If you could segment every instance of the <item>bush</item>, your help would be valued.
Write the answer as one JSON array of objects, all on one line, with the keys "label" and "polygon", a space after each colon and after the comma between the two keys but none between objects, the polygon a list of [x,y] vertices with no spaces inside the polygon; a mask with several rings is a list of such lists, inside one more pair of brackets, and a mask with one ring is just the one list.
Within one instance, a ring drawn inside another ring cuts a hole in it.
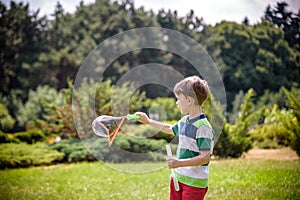
[{"label": "bush", "polygon": [[251,136],[255,142],[255,146],[262,148],[277,148],[281,146],[287,146],[291,143],[292,133],[292,132],[287,129],[283,126],[279,124],[265,124],[254,129],[250,132]]},{"label": "bush", "polygon": [[231,157],[235,158],[239,157],[245,152],[252,148],[251,142],[252,142],[246,129],[240,126],[240,130],[236,125],[233,125],[226,123],[223,129],[219,139],[214,147],[214,153],[216,156],[225,157]]},{"label": "bush", "polygon": [[274,139],[270,140],[272,139],[266,139],[260,142],[256,142],[256,140],[253,145],[258,148],[261,149],[277,149],[283,147],[279,145],[277,140],[275,137]]},{"label": "bush", "polygon": [[[292,120],[286,121],[288,120],[283,120],[283,122],[284,126],[288,129],[293,132],[291,144],[290,145],[292,149],[296,151],[299,156],[300,156],[300,128],[299,124],[300,120],[300,90],[299,88],[297,89],[292,89],[290,92],[285,89],[283,89],[288,99],[288,104],[291,108],[293,115],[293,116]],[[281,115],[282,119],[284,116]]]},{"label": "bush", "polygon": [[214,148],[214,151],[217,156],[224,157],[235,157],[233,158],[239,157],[245,152],[252,148],[252,141],[249,132],[250,127],[257,124],[261,114],[261,110],[255,111],[254,106],[252,102],[252,98],[255,94],[254,90],[250,89],[245,95],[245,97],[241,106],[241,112],[239,117],[234,125],[226,123],[222,131],[222,133]]},{"label": "bush", "polygon": [[18,139],[13,137],[9,137],[8,134],[4,133],[0,131],[0,144],[5,143],[18,143],[21,141]]},{"label": "bush", "polygon": [[[84,79],[79,86],[74,89],[74,86],[70,81],[68,87],[62,90],[58,93],[64,97],[63,102],[59,104],[55,103],[51,103],[45,104],[48,111],[44,117],[48,125],[39,123],[43,129],[47,129],[47,132],[61,134],[62,137],[69,138],[88,138],[92,136],[91,122],[99,115],[109,115],[120,116],[140,110],[143,105],[145,97],[145,93],[140,93],[133,85],[126,83],[118,87],[112,84],[109,80],[105,81],[101,80],[97,81]],[[135,91],[133,94],[128,91]],[[76,130],[74,125],[74,124],[76,124]]]},{"label": "bush", "polygon": [[33,166],[48,165],[53,164],[58,162],[63,158],[63,154],[57,151],[49,149],[46,144],[40,143],[36,143],[38,144],[30,145],[25,143],[15,144],[12,143],[8,144],[1,144],[0,147],[0,169],[11,168],[28,167]]},{"label": "bush", "polygon": [[32,144],[40,141],[44,141],[45,140],[45,136],[42,131],[35,129],[31,130],[30,130],[23,132],[19,132],[14,134],[14,138],[15,138],[23,142],[25,142],[29,144]]},{"label": "bush", "polygon": [[9,113],[8,109],[6,108],[4,104],[0,103],[0,131],[8,131],[12,129],[15,123],[15,119],[13,119],[13,118]]},{"label": "bush", "polygon": [[[173,141],[171,140],[175,137],[173,135],[162,132],[148,125],[140,124],[139,126],[133,125],[135,126],[128,126],[124,127],[126,133],[130,133],[130,135],[132,135],[136,137],[153,139],[157,140],[162,139],[166,140],[168,142]],[[173,122],[165,122],[171,124],[176,123],[175,121]]]},{"label": "bush", "polygon": [[126,151],[137,153],[146,153],[156,151],[162,149],[166,143],[164,140],[158,140],[143,138],[133,137],[125,135],[120,135],[115,141],[115,145],[122,149]]},{"label": "bush", "polygon": [[[167,142],[164,140],[159,140],[142,138],[138,138],[133,136],[123,135],[119,135],[115,140],[112,147],[108,147],[107,140],[106,138],[101,138],[95,137],[82,140],[74,139],[64,140],[58,143],[51,144],[50,149],[56,150],[64,154],[64,158],[60,161],[65,162],[94,161],[98,159],[109,162],[121,162],[144,161],[165,161],[165,151],[164,146]],[[128,152],[137,153],[129,155]],[[88,146],[88,149],[85,147]]]},{"label": "bush", "polygon": [[69,140],[62,140],[61,142],[55,143],[49,146],[50,148],[51,149],[56,150],[62,153],[63,153],[64,156],[62,160],[60,161],[65,162],[71,162],[90,161],[95,161],[96,159],[92,157],[88,151],[83,145],[81,141],[77,139],[71,139]]},{"label": "bush", "polygon": [[256,140],[255,145],[259,147],[268,148],[278,147],[283,146],[291,146],[300,156],[300,148],[299,150],[300,142],[300,130],[298,120],[300,116],[300,106],[299,99],[300,91],[294,88],[289,92],[284,88],[280,89],[285,93],[288,100],[287,104],[292,108],[280,108],[276,102],[271,109],[265,107],[264,114],[264,123],[257,127],[251,131],[251,136]]},{"label": "bush", "polygon": [[56,89],[49,87],[51,86],[45,85],[47,86],[38,86],[36,90],[30,90],[28,96],[29,94],[28,99],[25,103],[25,104],[20,105],[18,111],[17,115],[18,125],[24,127],[25,127],[28,122],[32,123],[36,121],[38,119],[46,120],[44,116],[48,113],[46,105],[52,103],[61,101],[62,96],[56,90]]},{"label": "bush", "polygon": [[159,118],[157,120],[163,121],[164,120],[176,120],[180,119],[181,116],[180,111],[177,106],[176,104],[176,100],[174,98],[170,98],[164,97],[165,98],[159,97],[158,98],[152,99],[147,99],[144,104],[150,115],[151,114],[158,114]]}]

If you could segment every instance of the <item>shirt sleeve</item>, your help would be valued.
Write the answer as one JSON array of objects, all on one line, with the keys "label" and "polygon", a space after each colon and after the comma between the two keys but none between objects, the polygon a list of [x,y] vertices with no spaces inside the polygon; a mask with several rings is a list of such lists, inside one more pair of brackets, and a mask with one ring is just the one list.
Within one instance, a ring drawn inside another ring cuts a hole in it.
[{"label": "shirt sleeve", "polygon": [[175,125],[174,124],[172,128],[174,135],[178,136],[176,135],[178,135],[178,131],[179,127],[177,122]]},{"label": "shirt sleeve", "polygon": [[200,151],[210,151],[211,147],[211,139],[207,138],[198,138],[197,141],[197,145]]},{"label": "shirt sleeve", "polygon": [[206,126],[202,126],[198,129],[197,133],[196,142],[197,140],[197,145],[200,151],[207,151],[211,150],[212,143],[213,137],[213,133],[212,129]]}]

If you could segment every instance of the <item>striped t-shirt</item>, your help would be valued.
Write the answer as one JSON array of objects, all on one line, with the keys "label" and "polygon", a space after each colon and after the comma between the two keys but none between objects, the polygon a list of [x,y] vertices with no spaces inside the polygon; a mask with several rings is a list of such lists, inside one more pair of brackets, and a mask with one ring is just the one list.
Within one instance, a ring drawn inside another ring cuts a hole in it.
[{"label": "striped t-shirt", "polygon": [[[188,116],[184,116],[180,121],[172,127],[174,134],[179,137],[179,141],[177,149],[176,157],[179,159],[183,159],[192,158],[199,155],[201,151],[210,151],[211,156],[212,155],[214,143],[214,133],[211,125],[206,118],[205,113],[199,116],[190,120]],[[208,164],[200,166],[191,166],[176,168],[176,176],[179,182],[191,186],[199,188],[205,188],[208,184],[208,179],[209,169]]]}]

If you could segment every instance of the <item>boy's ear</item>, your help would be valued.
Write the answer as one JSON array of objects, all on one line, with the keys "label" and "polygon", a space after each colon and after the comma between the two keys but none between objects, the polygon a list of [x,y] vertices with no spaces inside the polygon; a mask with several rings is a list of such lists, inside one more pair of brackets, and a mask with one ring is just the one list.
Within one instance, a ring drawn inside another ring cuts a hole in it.
[{"label": "boy's ear", "polygon": [[188,96],[187,98],[188,102],[189,105],[193,105],[194,103],[194,99],[192,97]]}]

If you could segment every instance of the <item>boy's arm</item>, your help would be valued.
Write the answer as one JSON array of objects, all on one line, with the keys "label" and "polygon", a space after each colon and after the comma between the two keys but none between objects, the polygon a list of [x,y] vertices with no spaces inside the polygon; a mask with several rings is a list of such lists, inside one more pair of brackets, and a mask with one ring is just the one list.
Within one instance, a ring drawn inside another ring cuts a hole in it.
[{"label": "boy's arm", "polygon": [[139,121],[142,123],[147,124],[163,132],[174,135],[172,128],[172,125],[168,124],[167,124],[150,119],[145,113],[141,112],[137,112],[137,113],[134,114],[137,115],[138,115],[142,118]]},{"label": "boy's arm", "polygon": [[180,159],[180,160],[173,157],[171,157],[167,158],[168,167],[170,168],[174,168],[190,166],[197,166],[207,164],[210,160],[210,151],[201,151],[200,155],[196,156],[192,158],[186,159]]}]

